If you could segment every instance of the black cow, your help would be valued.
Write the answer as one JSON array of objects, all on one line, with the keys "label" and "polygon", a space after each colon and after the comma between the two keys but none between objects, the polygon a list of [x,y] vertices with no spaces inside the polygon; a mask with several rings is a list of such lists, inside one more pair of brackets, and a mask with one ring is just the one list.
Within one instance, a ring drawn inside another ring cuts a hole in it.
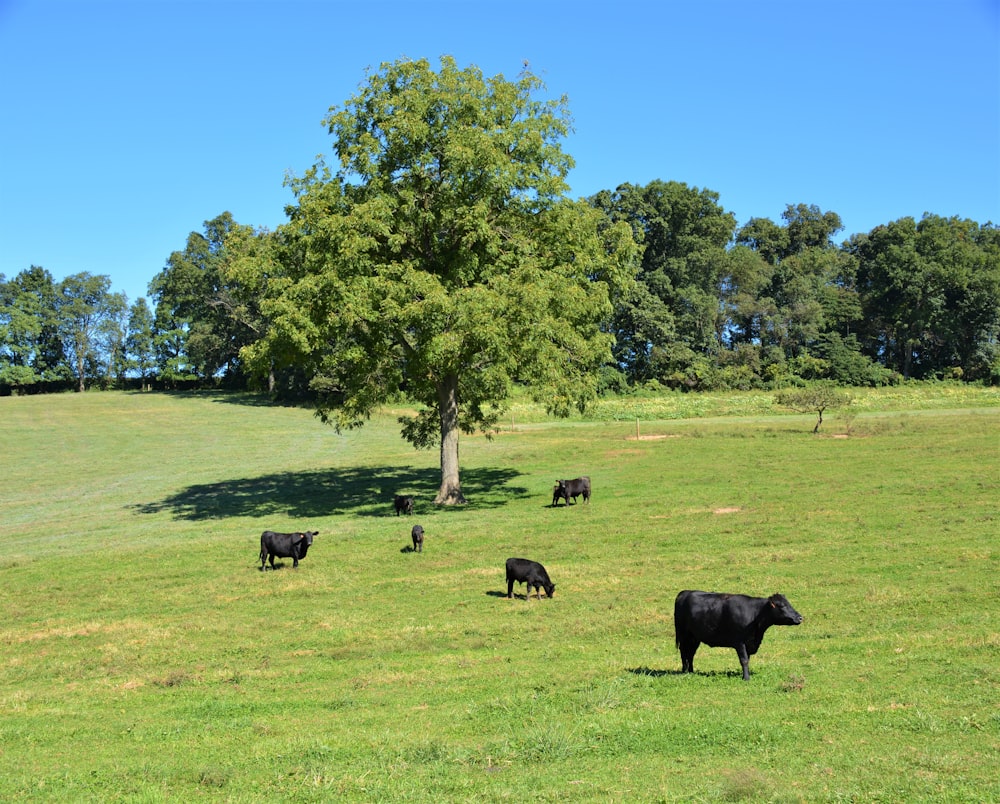
[{"label": "black cow", "polygon": [[303,559],[318,532],[279,533],[267,530],[261,534],[261,547],[260,551],[261,571],[265,570],[265,562],[269,557],[271,569],[275,569],[274,562],[276,557],[286,558],[293,557],[293,568],[297,568],[299,560]]},{"label": "black cow", "polygon": [[535,588],[537,597],[540,601],[540,589],[544,588],[548,597],[553,598],[555,586],[550,580],[546,570],[540,563],[522,558],[509,558],[506,562],[506,576],[508,588],[507,598],[513,598],[513,586],[515,582],[526,584],[526,599],[530,598],[531,588]]},{"label": "black cow", "polygon": [[584,501],[588,503],[591,495],[591,485],[589,477],[584,476],[571,480],[558,480],[554,488],[552,506],[555,507],[560,499],[564,499],[568,506],[571,497],[576,504],[576,498],[582,494]]},{"label": "black cow", "polygon": [[414,500],[413,496],[407,496],[395,495],[394,502],[395,513],[398,517],[402,511],[408,515],[412,514],[413,510]]},{"label": "black cow", "polygon": [[414,552],[422,552],[422,547],[424,539],[424,531],[421,525],[414,525],[411,531],[411,535],[413,543],[413,548]]},{"label": "black cow", "polygon": [[757,652],[767,629],[772,625],[798,625],[804,620],[783,595],[775,594],[768,598],[751,597],[740,594],[725,594],[686,590],[677,595],[674,608],[675,630],[675,642],[680,651],[683,672],[693,672],[693,658],[701,642],[712,647],[730,647],[735,649],[740,659],[744,680],[750,679],[749,658]]}]

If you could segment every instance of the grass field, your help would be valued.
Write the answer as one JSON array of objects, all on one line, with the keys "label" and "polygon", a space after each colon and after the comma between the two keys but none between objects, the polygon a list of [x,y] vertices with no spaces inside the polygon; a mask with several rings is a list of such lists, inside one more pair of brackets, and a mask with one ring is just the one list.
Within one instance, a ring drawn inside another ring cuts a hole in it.
[{"label": "grass field", "polygon": [[[725,801],[1000,802],[1000,398],[994,390],[943,386],[863,395],[848,415],[828,415],[819,436],[810,435],[815,417],[776,413],[766,395],[682,396],[604,402],[586,420],[546,421],[532,405],[520,405],[496,438],[465,437],[461,447],[465,507],[437,511],[431,504],[439,479],[436,451],[416,452],[400,439],[391,410],[360,430],[340,436],[302,409],[265,405],[248,396],[112,393],[0,399],[0,429],[7,471],[0,495],[0,798],[45,801]],[[769,630],[744,684],[734,650],[700,648],[694,674],[682,675],[673,637],[672,599],[683,588],[786,595],[806,622]],[[259,534],[264,529],[321,531],[301,567],[258,572]],[[558,587],[552,600],[505,599],[504,559],[517,555],[543,562]],[[592,504],[550,509],[553,480],[585,473],[593,479]],[[393,517],[395,492],[416,494],[416,516]],[[427,531],[422,555],[406,550],[414,522]]]}]

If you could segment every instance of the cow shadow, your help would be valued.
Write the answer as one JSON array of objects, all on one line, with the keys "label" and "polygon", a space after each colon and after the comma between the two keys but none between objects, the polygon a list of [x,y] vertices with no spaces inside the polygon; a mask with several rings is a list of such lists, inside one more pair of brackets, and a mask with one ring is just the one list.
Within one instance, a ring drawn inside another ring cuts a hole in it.
[{"label": "cow shadow", "polygon": [[[642,666],[644,667],[627,668],[627,672],[636,675],[652,677],[658,678],[668,676],[680,676],[685,674],[681,669],[655,669]],[[709,677],[738,677],[742,678],[742,670],[737,671],[694,671],[686,675]]]},{"label": "cow shadow", "polygon": [[[492,590],[485,592],[486,596],[503,599],[507,599],[507,592],[500,590]],[[532,592],[530,599],[525,593],[514,591],[513,594],[512,600],[538,600]],[[541,601],[547,601],[553,599],[543,594]]]},{"label": "cow shadow", "polygon": [[658,678],[673,675],[681,675],[681,671],[677,670],[655,669],[643,666],[644,667],[627,668],[627,672],[636,675]]},{"label": "cow shadow", "polygon": [[[169,514],[175,519],[196,521],[243,517],[265,517],[312,518],[344,513],[360,516],[394,516],[393,495],[401,490],[414,495],[417,511],[448,510],[446,506],[438,508],[432,502],[438,490],[441,475],[436,470],[411,467],[374,468],[370,467],[285,472],[192,485],[162,499],[128,506],[139,515]],[[463,470],[462,489],[470,501],[463,509],[493,508],[530,495],[527,488],[514,482],[522,473],[512,469],[479,468]]]}]

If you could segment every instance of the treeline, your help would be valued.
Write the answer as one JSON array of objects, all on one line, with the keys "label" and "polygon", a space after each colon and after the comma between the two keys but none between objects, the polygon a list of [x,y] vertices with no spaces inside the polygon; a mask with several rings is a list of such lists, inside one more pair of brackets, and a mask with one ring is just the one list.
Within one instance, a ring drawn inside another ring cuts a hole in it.
[{"label": "treeline", "polygon": [[[812,205],[788,205],[780,222],[754,217],[740,228],[714,192],[675,182],[655,181],[645,186],[623,185],[587,199],[610,222],[627,222],[640,249],[634,279],[616,299],[605,329],[614,336],[614,362],[601,370],[600,390],[622,392],[641,386],[697,390],[774,388],[820,380],[855,386],[887,385],[906,379],[953,379],[1000,384],[1000,230],[993,224],[927,214],[920,221],[905,217],[836,243],[842,228],[840,216]],[[266,252],[280,262],[298,259],[294,243],[281,242],[280,233],[253,230],[224,213],[190,234],[184,248],[171,254],[149,285],[150,304],[143,297],[130,304],[105,275],[77,274],[56,282],[46,269],[34,265],[9,280],[0,274],[0,393],[71,389],[219,385],[240,389],[263,387],[280,396],[305,396],[311,392],[308,372],[275,352],[266,372],[249,370],[240,350],[262,340],[269,324],[261,302],[271,291],[260,283],[281,283],[280,266],[273,276],[241,273],[239,256]]]}]

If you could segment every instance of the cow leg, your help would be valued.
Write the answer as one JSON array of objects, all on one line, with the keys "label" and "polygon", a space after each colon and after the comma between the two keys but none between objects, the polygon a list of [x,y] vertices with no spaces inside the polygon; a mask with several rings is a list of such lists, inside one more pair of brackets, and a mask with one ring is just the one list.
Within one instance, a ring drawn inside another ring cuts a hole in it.
[{"label": "cow leg", "polygon": [[741,643],[735,648],[740,660],[742,668],[742,676],[744,681],[750,680],[749,661],[749,655],[745,644]]},{"label": "cow leg", "polygon": [[693,673],[693,658],[700,644],[699,640],[686,639],[680,642],[679,648],[681,653],[682,667],[682,673]]},{"label": "cow leg", "polygon": [[508,599],[512,599],[513,594],[512,592],[514,584],[513,579],[508,578],[508,590],[507,595]]}]

